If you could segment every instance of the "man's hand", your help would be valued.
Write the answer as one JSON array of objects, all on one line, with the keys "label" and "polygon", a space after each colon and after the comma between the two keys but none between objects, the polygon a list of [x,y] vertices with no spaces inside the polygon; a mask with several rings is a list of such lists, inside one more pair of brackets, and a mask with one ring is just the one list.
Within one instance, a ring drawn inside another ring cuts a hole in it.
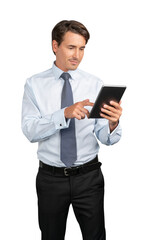
[{"label": "man's hand", "polygon": [[89,114],[89,111],[85,108],[83,107],[86,106],[92,106],[95,104],[91,102],[90,103],[89,99],[86,99],[86,100],[79,102],[76,103],[66,108],[64,112],[65,118],[69,119],[74,118],[78,119],[79,120],[84,119],[85,117],[86,114],[88,118]]},{"label": "man's hand", "polygon": [[[110,131],[112,132],[117,126],[119,122],[120,117],[122,114],[122,107],[120,106],[121,102],[120,100],[120,103],[119,103],[112,101],[110,101],[110,105],[112,106],[110,106],[106,104],[103,105],[103,108],[101,108],[101,112],[102,112],[100,115],[105,118],[109,120]],[[106,114],[108,115],[105,115]]]}]

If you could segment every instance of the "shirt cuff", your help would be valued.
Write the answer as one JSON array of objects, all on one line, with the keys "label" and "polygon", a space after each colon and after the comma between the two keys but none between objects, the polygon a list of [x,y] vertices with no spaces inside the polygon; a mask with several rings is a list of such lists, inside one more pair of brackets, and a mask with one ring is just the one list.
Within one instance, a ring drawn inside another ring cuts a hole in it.
[{"label": "shirt cuff", "polygon": [[108,132],[109,140],[110,144],[113,144],[119,141],[121,137],[122,133],[122,129],[120,125],[120,122],[117,127],[110,133],[109,123],[108,126]]},{"label": "shirt cuff", "polygon": [[54,123],[57,130],[59,129],[60,130],[66,128],[68,128],[70,123],[70,120],[72,119],[67,119],[67,121],[64,115],[64,112],[65,108],[64,108],[62,109],[61,109],[52,114],[52,118]]}]

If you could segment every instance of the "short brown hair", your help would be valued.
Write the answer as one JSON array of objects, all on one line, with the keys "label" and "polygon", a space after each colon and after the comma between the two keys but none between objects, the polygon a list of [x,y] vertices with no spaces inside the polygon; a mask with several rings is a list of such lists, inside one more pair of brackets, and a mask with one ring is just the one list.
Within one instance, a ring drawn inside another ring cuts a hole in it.
[{"label": "short brown hair", "polygon": [[70,31],[74,33],[80,34],[81,35],[85,38],[86,42],[87,43],[90,37],[90,35],[88,31],[85,26],[81,23],[73,20],[67,21],[69,20],[64,20],[56,24],[52,31],[52,41],[55,40],[57,41],[58,45],[59,46],[63,40],[63,38],[66,32]]}]

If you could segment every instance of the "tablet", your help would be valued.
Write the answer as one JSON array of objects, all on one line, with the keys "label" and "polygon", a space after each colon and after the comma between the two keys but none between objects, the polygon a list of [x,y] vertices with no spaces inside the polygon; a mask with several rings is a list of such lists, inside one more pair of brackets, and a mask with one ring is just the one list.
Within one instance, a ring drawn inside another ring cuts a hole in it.
[{"label": "tablet", "polygon": [[97,97],[93,107],[90,113],[89,118],[103,118],[100,116],[101,110],[101,109],[104,103],[105,104],[110,105],[110,101],[112,100],[118,102],[121,100],[122,96],[123,95],[125,90],[126,90],[126,86],[108,86],[104,85],[100,90],[100,91]]}]

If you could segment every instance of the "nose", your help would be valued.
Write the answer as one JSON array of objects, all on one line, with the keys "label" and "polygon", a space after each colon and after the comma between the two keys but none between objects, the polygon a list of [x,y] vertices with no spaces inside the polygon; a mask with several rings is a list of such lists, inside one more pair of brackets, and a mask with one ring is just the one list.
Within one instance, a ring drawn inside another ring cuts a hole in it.
[{"label": "nose", "polygon": [[73,52],[73,57],[79,59],[79,49],[75,49],[74,54]]}]

